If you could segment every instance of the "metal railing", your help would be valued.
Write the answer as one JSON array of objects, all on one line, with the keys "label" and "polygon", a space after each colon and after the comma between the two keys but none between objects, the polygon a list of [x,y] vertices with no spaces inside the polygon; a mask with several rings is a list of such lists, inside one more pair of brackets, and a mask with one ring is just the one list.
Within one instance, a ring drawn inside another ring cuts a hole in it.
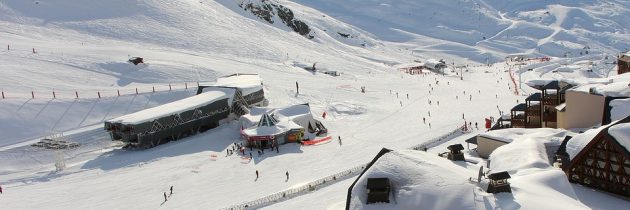
[{"label": "metal railing", "polygon": [[[251,208],[259,208],[296,197],[335,183],[344,180],[362,172],[369,163],[365,163],[343,171],[324,177],[297,187],[291,188],[262,197],[255,200],[249,201],[223,208],[220,209],[224,210],[239,210]],[[426,148],[432,147],[451,137],[456,134],[461,134],[464,126],[461,126],[450,132],[432,139],[429,141],[410,147],[409,149],[422,151]]]}]

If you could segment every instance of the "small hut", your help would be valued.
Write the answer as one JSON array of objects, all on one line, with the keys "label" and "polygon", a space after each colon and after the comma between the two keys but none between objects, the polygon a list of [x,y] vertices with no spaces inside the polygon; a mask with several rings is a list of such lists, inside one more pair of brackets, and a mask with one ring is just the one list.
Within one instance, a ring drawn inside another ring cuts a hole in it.
[{"label": "small hut", "polygon": [[447,147],[448,150],[449,148],[449,152],[447,157],[449,160],[458,161],[465,161],[464,155],[461,151],[465,149],[464,148],[462,144],[455,144]]},{"label": "small hut", "polygon": [[487,190],[488,193],[492,193],[496,194],[497,193],[506,192],[511,193],[511,189],[510,184],[507,180],[507,179],[512,178],[511,177],[507,171],[503,171],[503,172],[494,173],[487,176],[490,180]]},{"label": "small hut", "polygon": [[382,202],[389,203],[390,183],[390,182],[388,178],[368,178],[367,183],[367,191],[368,195],[367,204]]},{"label": "small hut", "polygon": [[140,63],[144,63],[143,60],[143,58],[139,57],[132,57],[127,60],[135,65],[138,65]]}]

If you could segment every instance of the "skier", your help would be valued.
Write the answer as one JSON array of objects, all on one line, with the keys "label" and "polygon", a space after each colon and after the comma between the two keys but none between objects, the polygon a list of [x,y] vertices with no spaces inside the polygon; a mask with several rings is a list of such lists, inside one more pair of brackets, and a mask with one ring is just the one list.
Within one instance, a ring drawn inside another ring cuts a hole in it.
[{"label": "skier", "polygon": [[296,84],[296,93],[299,94],[299,86],[297,80],[295,84]]},{"label": "skier", "polygon": [[170,194],[168,195],[172,195],[173,193],[173,186],[170,186]]},{"label": "skier", "polygon": [[3,193],[2,188],[0,185],[0,194],[2,194]]},{"label": "skier", "polygon": [[423,119],[423,123],[426,124],[426,120],[424,116]]},{"label": "skier", "polygon": [[407,92],[406,97],[407,95],[407,99],[409,99],[409,94]]},{"label": "skier", "polygon": [[259,177],[259,173],[257,169],[256,171],[256,179],[260,178]]},{"label": "skier", "polygon": [[251,151],[249,154],[250,160],[253,158],[252,155]]},{"label": "skier", "polygon": [[342,141],[339,135],[338,137],[339,145],[342,145]]},{"label": "skier", "polygon": [[478,124],[479,123],[475,122],[475,126],[478,131]]},{"label": "skier", "polygon": [[289,178],[289,174],[287,170],[286,172],[286,179],[288,182]]},{"label": "skier", "polygon": [[167,200],[167,196],[165,192],[163,194],[164,198],[164,202],[168,201]]}]

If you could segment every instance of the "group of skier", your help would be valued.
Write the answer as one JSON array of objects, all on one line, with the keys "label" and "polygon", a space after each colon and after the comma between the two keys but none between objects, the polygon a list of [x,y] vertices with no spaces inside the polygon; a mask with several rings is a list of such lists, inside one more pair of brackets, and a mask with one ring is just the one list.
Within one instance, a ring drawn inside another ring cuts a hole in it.
[{"label": "group of skier", "polygon": [[173,193],[173,186],[170,186],[170,194],[167,196],[166,192],[163,193],[164,198],[164,202],[168,201],[168,197],[170,197]]}]

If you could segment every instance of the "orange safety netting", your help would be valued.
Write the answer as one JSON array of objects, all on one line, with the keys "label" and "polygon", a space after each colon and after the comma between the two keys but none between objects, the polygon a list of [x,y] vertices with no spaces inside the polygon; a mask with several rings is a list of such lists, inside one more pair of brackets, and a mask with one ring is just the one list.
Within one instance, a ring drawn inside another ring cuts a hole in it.
[{"label": "orange safety netting", "polygon": [[309,141],[302,141],[302,144],[305,145],[313,145],[328,141],[332,140],[331,139],[331,136],[329,136],[319,139],[317,139]]}]

